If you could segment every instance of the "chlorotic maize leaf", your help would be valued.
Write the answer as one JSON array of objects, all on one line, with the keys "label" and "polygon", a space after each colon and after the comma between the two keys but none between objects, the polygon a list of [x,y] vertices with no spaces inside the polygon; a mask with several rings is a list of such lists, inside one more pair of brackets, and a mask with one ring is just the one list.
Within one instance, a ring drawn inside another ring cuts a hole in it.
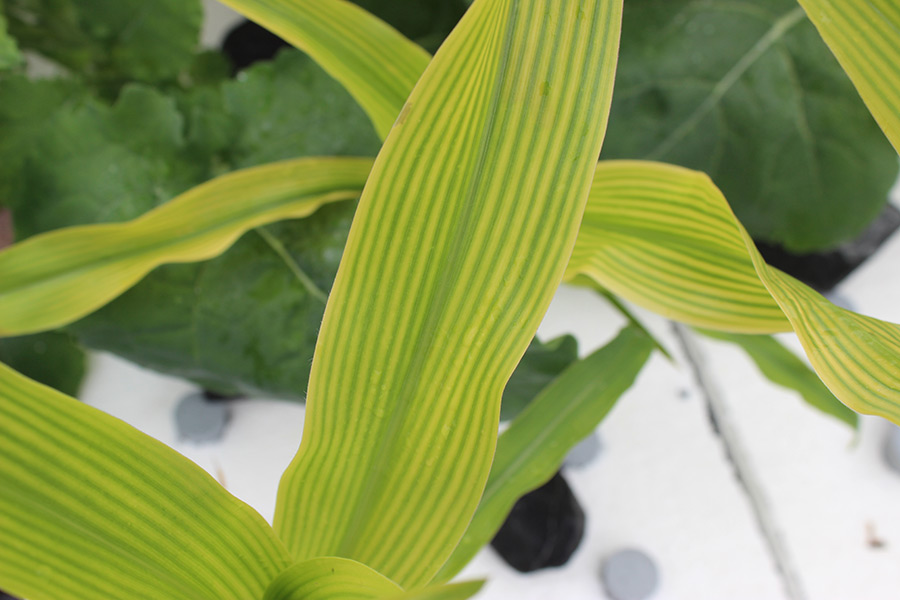
[{"label": "chlorotic maize leaf", "polygon": [[385,598],[384,600],[465,600],[475,595],[482,587],[485,581],[468,581],[452,584],[430,585],[418,590],[405,592],[401,594]]},{"label": "chlorotic maize leaf", "polygon": [[259,514],[227,492],[203,470],[173,450],[116,419],[27,378],[0,363],[0,538],[0,583],[6,592],[33,600],[136,599],[207,600],[260,598],[272,579],[292,562],[285,548]]},{"label": "chlorotic maize leaf", "polygon": [[766,333],[791,330],[790,324],[757,275],[739,232],[740,227],[727,204],[705,175],[659,163],[636,161],[603,161],[598,166],[576,246],[567,270],[566,279],[576,284],[578,275],[585,275],[615,294],[669,318],[709,329],[748,333]]},{"label": "chlorotic maize leaf", "polygon": [[723,195],[705,174],[666,164],[637,161],[608,161],[598,165],[582,228],[566,276],[575,282],[584,274],[624,298],[676,320],[709,329],[753,333],[795,330],[819,378],[841,402],[856,412],[880,415],[900,424],[900,327],[837,307],[805,285],[765,263],[747,233],[733,215]]},{"label": "chlorotic maize leaf", "polygon": [[576,234],[606,122],[613,83],[622,0],[593,0],[571,4],[545,0],[477,0],[434,58],[412,94],[375,163],[359,205],[323,321],[312,369],[301,448],[281,481],[274,525],[298,560],[324,555],[343,556],[367,564],[406,588],[416,589],[429,581],[451,553],[473,515],[487,477],[496,440],[499,406],[503,387],[529,343],[563,273]]},{"label": "chlorotic maize leaf", "polygon": [[655,346],[654,341],[632,324],[621,331],[612,342],[570,367],[538,396],[512,423],[500,437],[487,485],[473,520],[453,554],[435,578],[439,583],[455,576],[498,531],[515,503],[521,496],[546,483],[558,469],[569,450],[593,431],[614,405],[617,400],[633,383]]},{"label": "chlorotic maize leaf", "polygon": [[900,153],[900,4],[895,0],[798,0],[811,20],[855,85],[860,95],[896,150]]},{"label": "chlorotic maize leaf", "polygon": [[402,588],[383,575],[360,563],[349,559],[337,557],[317,557],[296,563],[281,573],[271,582],[262,600],[332,600],[338,598],[345,600],[371,600],[394,596],[402,593]]},{"label": "chlorotic maize leaf", "polygon": [[428,53],[384,22],[357,6],[344,0],[220,0],[225,4],[273,32],[305,52],[347,89],[369,116],[382,139],[386,137],[407,97],[431,59]]},{"label": "chlorotic maize leaf", "polygon": [[120,294],[160,264],[203,260],[219,255],[248,229],[282,219],[306,216],[325,203],[358,197],[373,161],[362,158],[303,158],[237,171],[196,187],[136,219],[122,224],[96,224],[63,229],[32,237],[0,252],[0,336],[20,335],[59,327],[86,315]]}]

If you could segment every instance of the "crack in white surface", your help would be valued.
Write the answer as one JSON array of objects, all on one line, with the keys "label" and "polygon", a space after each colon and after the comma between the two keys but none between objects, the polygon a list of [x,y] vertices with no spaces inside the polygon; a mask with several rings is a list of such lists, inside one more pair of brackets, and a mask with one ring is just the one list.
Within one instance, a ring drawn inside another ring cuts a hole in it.
[{"label": "crack in white surface", "polygon": [[730,412],[719,391],[714,378],[706,367],[705,357],[689,330],[683,325],[672,323],[672,330],[679,342],[709,411],[711,426],[722,442],[727,458],[733,466],[736,478],[747,499],[773,561],[784,585],[788,597],[792,600],[808,600],[792,557],[784,540],[784,536],[770,507],[770,503],[732,419]]}]

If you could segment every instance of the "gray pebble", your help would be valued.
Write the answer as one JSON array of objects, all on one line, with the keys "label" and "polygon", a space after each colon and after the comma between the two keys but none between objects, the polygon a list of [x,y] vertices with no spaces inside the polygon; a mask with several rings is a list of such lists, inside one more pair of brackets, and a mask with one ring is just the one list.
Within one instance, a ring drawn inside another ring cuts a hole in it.
[{"label": "gray pebble", "polygon": [[884,448],[884,458],[891,468],[900,473],[900,428],[892,424],[885,439]]},{"label": "gray pebble", "polygon": [[601,453],[603,446],[601,439],[597,433],[593,432],[572,448],[569,452],[564,460],[563,466],[571,468],[581,468],[586,466],[590,463]]},{"label": "gray pebble", "polygon": [[183,398],[176,406],[174,415],[177,433],[182,440],[198,443],[206,443],[219,440],[222,436],[230,416],[229,408],[225,403],[208,401],[201,393],[193,393]]},{"label": "gray pebble", "polygon": [[606,559],[602,567],[602,581],[608,595],[614,600],[645,600],[651,597],[659,585],[659,576],[657,568],[651,558],[639,550],[626,549],[618,552]]}]

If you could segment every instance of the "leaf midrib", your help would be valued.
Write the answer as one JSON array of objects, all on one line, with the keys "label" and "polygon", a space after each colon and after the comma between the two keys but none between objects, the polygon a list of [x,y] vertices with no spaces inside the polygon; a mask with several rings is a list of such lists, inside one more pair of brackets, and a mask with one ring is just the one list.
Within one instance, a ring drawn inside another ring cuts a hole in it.
[{"label": "leaf midrib", "polygon": [[698,124],[722,99],[751,66],[788,32],[805,18],[805,11],[798,6],[776,20],[769,29],[733,66],[714,86],[710,94],[680,125],[652,150],[643,157],[648,160],[659,160],[667,154],[692,131],[696,128]]}]

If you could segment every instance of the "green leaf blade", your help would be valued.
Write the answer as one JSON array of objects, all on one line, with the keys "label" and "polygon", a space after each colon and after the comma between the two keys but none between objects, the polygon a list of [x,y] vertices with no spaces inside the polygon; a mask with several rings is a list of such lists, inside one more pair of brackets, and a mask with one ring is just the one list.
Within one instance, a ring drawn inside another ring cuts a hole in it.
[{"label": "green leaf blade", "polygon": [[453,554],[434,580],[440,582],[447,581],[457,574],[498,531],[518,498],[544,484],[558,469],[569,450],[596,428],[622,394],[629,388],[655,348],[655,342],[635,326],[628,326],[609,344],[568,368],[529,405],[500,437],[486,488],[473,519]]},{"label": "green leaf blade", "polygon": [[206,259],[222,253],[247,229],[286,218],[306,216],[323,204],[355,197],[364,183],[371,163],[368,159],[335,158],[331,159],[300,159],[248,169],[224,176],[189,191],[168,203],[130,222],[81,226],[52,232],[31,238],[4,250],[0,255],[0,334],[6,336],[40,331],[64,325],[98,308],[127,289],[158,265],[170,262],[188,262]]},{"label": "green leaf blade", "polygon": [[699,329],[699,333],[710,338],[733,343],[742,348],[757,366],[764,376],[774,383],[799,393],[807,404],[844,422],[854,429],[858,427],[858,415],[837,400],[829,390],[808,366],[774,338],[770,336],[731,334]]},{"label": "green leaf blade", "polygon": [[900,7],[892,0],[870,0],[850,2],[838,2],[834,0],[798,0],[855,85],[859,93],[895,149],[900,153],[900,64]]},{"label": "green leaf blade", "polygon": [[271,529],[255,511],[227,493],[208,474],[170,448],[99,411],[31,381],[0,364],[0,486],[0,529],[5,539],[0,551],[0,581],[6,591],[37,600],[140,598],[207,599],[260,597],[270,581],[291,562],[288,554]]},{"label": "green leaf blade", "polygon": [[[325,315],[311,375],[304,437],[297,456],[281,482],[275,527],[299,558],[332,553],[366,563],[409,589],[426,584],[450,554],[475,509],[490,466],[503,387],[528,344],[558,282],[576,232],[609,105],[622,3],[598,0],[581,6],[533,1],[483,0],[474,4],[423,75],[386,142],[364,192]],[[422,439],[432,440],[426,449],[415,444]]]}]

